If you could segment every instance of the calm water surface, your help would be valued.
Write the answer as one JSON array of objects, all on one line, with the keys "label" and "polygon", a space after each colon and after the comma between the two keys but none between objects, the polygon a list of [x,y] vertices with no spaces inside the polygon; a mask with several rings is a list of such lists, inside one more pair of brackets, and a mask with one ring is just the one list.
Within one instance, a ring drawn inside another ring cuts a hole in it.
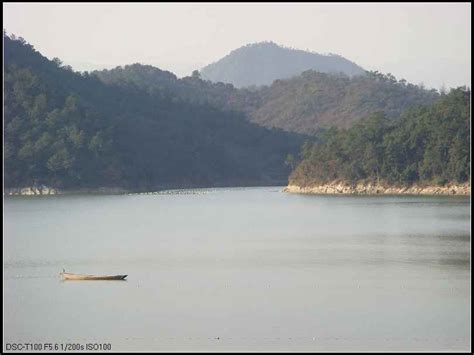
[{"label": "calm water surface", "polygon": [[[409,350],[470,350],[470,199],[457,197],[315,196],[285,194],[277,187],[263,188],[205,189],[165,194],[97,196],[6,197],[4,208],[4,342],[111,343],[112,350],[189,351],[262,350],[266,351]],[[127,281],[60,281],[58,274],[64,268],[69,272],[99,274],[129,274]]]}]

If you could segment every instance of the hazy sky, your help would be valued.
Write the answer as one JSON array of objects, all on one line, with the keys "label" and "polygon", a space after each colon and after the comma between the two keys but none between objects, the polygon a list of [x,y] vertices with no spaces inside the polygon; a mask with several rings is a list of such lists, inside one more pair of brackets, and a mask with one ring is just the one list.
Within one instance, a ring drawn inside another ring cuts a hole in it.
[{"label": "hazy sky", "polygon": [[390,73],[416,84],[422,82],[428,87],[470,85],[471,47],[471,3],[357,3],[219,3],[116,3],[62,3],[26,4],[4,3],[4,27],[7,32],[23,37],[48,58],[58,57],[78,71],[140,62],[171,71],[180,76],[189,75],[192,71],[219,59],[234,49],[249,43],[270,40],[282,45],[322,53],[337,53],[367,69]]}]

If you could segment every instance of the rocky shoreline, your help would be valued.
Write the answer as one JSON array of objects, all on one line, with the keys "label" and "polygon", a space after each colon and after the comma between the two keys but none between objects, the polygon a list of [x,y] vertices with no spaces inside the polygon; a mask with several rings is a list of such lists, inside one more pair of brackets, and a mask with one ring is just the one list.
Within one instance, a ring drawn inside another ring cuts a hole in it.
[{"label": "rocky shoreline", "polygon": [[[426,185],[399,186],[362,182],[354,184],[339,181],[335,181],[330,183],[320,185],[304,186],[299,186],[291,183],[283,189],[283,192],[305,194],[350,194],[373,195],[449,195],[470,196],[470,183],[458,184],[451,183],[443,186]],[[4,196],[34,196],[76,194],[115,194],[138,193],[152,193],[148,191],[132,191],[117,187],[108,187],[88,188],[61,190],[42,185],[42,186],[15,188],[4,188]],[[165,190],[170,189],[165,187]]]},{"label": "rocky shoreline", "polygon": [[228,183],[204,184],[187,184],[179,185],[165,184],[149,188],[126,189],[121,187],[106,187],[84,188],[73,188],[61,189],[50,187],[43,185],[24,187],[14,187],[4,188],[3,193],[4,196],[39,196],[58,195],[91,194],[102,194],[106,195],[121,194],[162,194],[166,193],[181,194],[190,194],[189,190],[205,188],[247,187],[264,186],[281,186],[286,183],[283,181],[265,183],[251,182],[238,184]]},{"label": "rocky shoreline", "polygon": [[360,182],[355,184],[351,184],[339,181],[335,181],[327,184],[308,186],[301,186],[290,184],[282,190],[285,192],[291,193],[312,194],[351,194],[374,195],[382,194],[387,195],[449,195],[470,196],[470,183],[458,184],[447,184],[443,186],[426,186],[422,185],[402,186],[390,186],[381,184]]},{"label": "rocky shoreline", "polygon": [[4,188],[4,196],[37,196],[52,195],[75,194],[116,194],[127,193],[128,191],[124,189],[115,187],[84,188],[79,189],[75,189],[61,190],[49,187],[43,185],[41,186],[28,187],[18,188]]}]

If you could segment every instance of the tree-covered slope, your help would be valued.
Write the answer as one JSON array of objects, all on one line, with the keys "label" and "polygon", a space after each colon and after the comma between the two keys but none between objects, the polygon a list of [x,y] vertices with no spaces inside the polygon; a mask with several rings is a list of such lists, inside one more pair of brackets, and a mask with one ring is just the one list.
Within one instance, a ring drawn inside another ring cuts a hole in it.
[{"label": "tree-covered slope", "polygon": [[298,149],[302,141],[299,136],[275,130],[269,130],[248,122],[240,113],[221,110],[206,103],[185,102],[139,86],[125,86],[104,83],[95,75],[74,73],[67,67],[62,67],[59,60],[49,61],[23,40],[8,37],[4,33],[4,171],[5,187],[29,186],[39,184],[67,188],[109,186],[130,188],[151,189],[161,186],[204,185],[232,185],[272,183],[284,180],[288,172],[283,160],[287,154]]},{"label": "tree-covered slope", "polygon": [[216,62],[208,65],[200,70],[203,78],[214,82],[230,83],[239,88],[250,86],[270,85],[274,80],[287,78],[298,75],[304,71],[311,69],[321,72],[329,73],[330,72],[337,73],[341,72],[351,76],[365,73],[363,69],[354,63],[338,55],[323,55],[306,51],[282,47],[272,42],[261,42],[240,47]]},{"label": "tree-covered slope", "polygon": [[470,90],[458,87],[446,95],[442,95],[433,105],[421,106],[407,110],[398,121],[389,120],[383,113],[372,115],[348,130],[333,128],[326,131],[321,142],[316,144],[304,144],[301,154],[302,160],[292,173],[289,180],[291,185],[304,186],[316,186],[338,180],[353,183],[360,180],[379,181],[395,185],[408,185],[416,183],[442,184],[448,182],[462,183],[470,180]]},{"label": "tree-covered slope", "polygon": [[368,72],[364,75],[360,75],[352,77],[308,71],[292,79],[275,81],[270,87],[265,87],[258,91],[260,105],[253,110],[250,116],[252,121],[264,126],[281,128],[290,131],[305,133],[314,133],[318,128],[335,126],[348,128],[362,118],[379,111],[384,112],[389,118],[398,117],[405,109],[422,104],[430,104],[440,95],[434,90],[429,91],[417,86],[410,84],[403,80],[398,81],[391,75],[385,75],[374,72]]},{"label": "tree-covered slope", "polygon": [[95,76],[108,85],[114,85],[129,89],[139,89],[144,90],[151,94],[160,96],[168,99],[174,102],[211,105],[216,108],[228,111],[233,111],[250,112],[257,104],[258,96],[246,89],[239,90],[230,84],[218,83],[202,80],[196,71],[193,76],[185,77],[181,79],[177,78],[173,73],[167,71],[163,71],[155,67],[136,63],[137,64],[127,65],[108,70],[94,71],[90,74]]},{"label": "tree-covered slope", "polygon": [[397,81],[393,76],[370,72],[354,77],[308,71],[292,79],[275,81],[271,86],[252,90],[248,89],[237,89],[232,84],[214,83],[201,79],[197,74],[192,76],[179,79],[171,73],[162,71],[154,67],[135,64],[108,70],[92,72],[105,83],[131,88],[141,88],[151,93],[158,94],[176,102],[208,104],[221,110],[242,111],[249,120],[263,126],[280,128],[285,130],[307,134],[315,133],[320,127],[349,127],[362,118],[379,111],[384,112],[390,118],[398,117],[404,110],[412,106],[432,103],[439,95],[435,90],[429,91],[401,80]]}]

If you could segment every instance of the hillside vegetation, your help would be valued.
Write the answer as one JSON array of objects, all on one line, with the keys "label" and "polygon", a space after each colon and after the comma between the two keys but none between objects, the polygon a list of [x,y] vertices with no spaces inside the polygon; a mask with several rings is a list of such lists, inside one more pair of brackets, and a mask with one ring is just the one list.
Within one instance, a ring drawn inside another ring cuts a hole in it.
[{"label": "hillside vegetation", "polygon": [[470,90],[458,87],[446,95],[442,95],[434,104],[410,109],[402,115],[401,119],[396,121],[390,120],[382,113],[374,114],[348,130],[333,128],[326,131],[320,143],[304,145],[301,154],[301,161],[289,178],[290,184],[300,186],[316,186],[338,180],[353,183],[362,180],[387,183],[391,185],[411,185],[415,183],[441,185],[450,182],[462,183],[470,180]]},{"label": "hillside vegetation", "polygon": [[[284,182],[290,169],[283,162],[289,152],[296,152],[303,141],[300,136],[276,130],[270,130],[248,122],[240,112],[219,109],[206,102],[191,102],[145,88],[140,85],[130,86],[107,84],[94,75],[76,73],[61,64],[60,59],[48,60],[22,39],[11,38],[4,33],[4,133],[4,145],[5,187],[29,186],[42,184],[63,188],[110,186],[140,189],[152,189],[162,186],[274,184]],[[168,78],[175,79],[172,74],[161,72],[164,82]]]},{"label": "hillside vegetation", "polygon": [[297,77],[286,80],[278,80],[271,85],[258,91],[260,105],[254,108],[250,115],[252,122],[269,127],[277,127],[290,131],[313,134],[320,128],[336,127],[347,128],[353,125],[361,119],[376,112],[384,112],[389,119],[399,117],[402,112],[410,107],[433,103],[439,96],[438,91],[425,89],[402,80],[397,81],[395,77],[389,74],[385,75],[377,72],[368,72],[364,75],[353,76],[326,74],[313,71],[308,71]]},{"label": "hillside vegetation", "polygon": [[406,109],[410,107],[434,102],[440,95],[434,90],[429,91],[401,80],[397,81],[392,75],[385,75],[375,72],[368,72],[364,75],[351,77],[341,74],[330,74],[308,71],[291,79],[275,81],[271,86],[254,89],[238,89],[230,84],[214,83],[202,79],[198,74],[180,79],[170,72],[165,72],[151,66],[136,64],[108,70],[96,71],[91,73],[107,84],[111,84],[132,90],[142,90],[178,103],[208,104],[220,110],[241,112],[245,114],[246,119],[269,128],[279,128],[287,131],[305,134],[315,134],[319,129],[334,126],[348,128],[364,117],[377,112],[384,112],[389,118],[397,118]]},{"label": "hillside vegetation", "polygon": [[108,70],[94,71],[90,74],[98,77],[101,81],[108,85],[113,85],[132,90],[145,90],[147,93],[168,99],[176,103],[187,103],[213,106],[215,108],[228,111],[238,111],[246,113],[252,111],[254,107],[258,106],[258,97],[254,92],[244,89],[236,89],[232,84],[214,83],[201,79],[199,73],[195,72],[193,76],[185,77],[181,79],[177,78],[173,73],[167,71],[163,71],[155,67],[136,63],[137,64],[127,65]]}]

